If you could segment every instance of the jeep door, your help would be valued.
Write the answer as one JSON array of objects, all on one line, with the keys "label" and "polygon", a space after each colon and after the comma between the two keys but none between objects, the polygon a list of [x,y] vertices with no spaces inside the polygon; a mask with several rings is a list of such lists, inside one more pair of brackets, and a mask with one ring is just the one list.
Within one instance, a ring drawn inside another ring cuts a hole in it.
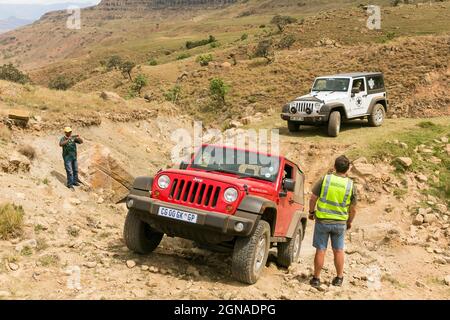
[{"label": "jeep door", "polygon": [[[301,210],[303,206],[302,202],[304,201],[303,196],[303,190],[299,191],[303,188],[303,176],[294,164],[288,161],[284,161],[283,170],[284,170],[282,179],[279,184],[280,185],[279,189],[280,193],[285,195],[280,196],[278,206],[277,218],[275,230],[275,237],[284,237],[287,233],[293,219],[296,211]],[[283,179],[294,179],[296,186],[295,191],[287,191],[283,189],[282,183]],[[295,194],[296,190],[299,194]]]},{"label": "jeep door", "polygon": [[367,114],[370,103],[367,93],[367,85],[365,80],[365,76],[360,78],[354,78],[350,87],[350,94],[351,94],[349,102],[349,109],[348,114],[349,118],[353,118]]}]

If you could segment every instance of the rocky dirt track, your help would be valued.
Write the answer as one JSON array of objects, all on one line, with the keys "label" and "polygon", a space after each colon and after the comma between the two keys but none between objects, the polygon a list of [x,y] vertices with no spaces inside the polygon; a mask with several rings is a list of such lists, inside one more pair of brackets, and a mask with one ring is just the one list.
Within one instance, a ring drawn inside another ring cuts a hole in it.
[{"label": "rocky dirt track", "polygon": [[[308,285],[314,251],[311,245],[313,224],[309,222],[303,245],[300,263],[287,270],[278,268],[271,256],[260,282],[252,286],[243,285],[231,279],[229,256],[199,249],[192,242],[176,238],[166,238],[155,252],[147,256],[140,256],[129,252],[122,241],[122,230],[126,212],[124,205],[116,205],[109,200],[116,190],[93,190],[85,186],[72,193],[63,186],[64,171],[57,142],[60,135],[56,132],[35,133],[16,131],[14,141],[22,144],[31,143],[37,151],[36,159],[29,162],[21,157],[18,161],[24,165],[13,172],[0,172],[0,202],[7,201],[22,205],[25,210],[25,232],[21,237],[0,242],[0,297],[7,299],[269,299],[449,299],[450,295],[449,211],[442,203],[439,210],[430,209],[419,213],[422,217],[412,215],[409,209],[419,196],[417,189],[426,183],[413,176],[407,176],[409,193],[402,201],[392,196],[392,189],[399,183],[388,164],[372,165],[362,158],[355,162],[352,176],[357,180],[361,198],[354,227],[347,235],[347,255],[345,281],[341,289],[328,285],[334,275],[331,252],[327,259],[322,288],[314,289]],[[169,118],[120,124],[104,121],[99,127],[85,128],[79,132],[88,142],[79,148],[82,155],[98,143],[109,148],[113,157],[132,175],[152,174],[170,162],[168,128],[180,125]],[[336,155],[346,152],[350,146],[325,138],[315,139],[299,136],[281,135],[282,152],[302,166],[307,174],[307,192],[313,182],[327,171]],[[17,145],[11,143],[1,149],[5,158]],[[446,146],[444,141],[438,141],[439,145]],[[76,280],[79,273],[80,287]],[[429,198],[430,203],[438,200]]]}]

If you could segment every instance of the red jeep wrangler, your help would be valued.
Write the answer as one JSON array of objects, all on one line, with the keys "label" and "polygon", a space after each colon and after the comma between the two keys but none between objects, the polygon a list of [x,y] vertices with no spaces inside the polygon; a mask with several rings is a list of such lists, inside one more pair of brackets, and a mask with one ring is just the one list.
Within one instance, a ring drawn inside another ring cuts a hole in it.
[{"label": "red jeep wrangler", "polygon": [[308,215],[304,214],[304,175],[297,165],[283,157],[221,146],[203,145],[188,164],[184,163],[177,169],[161,171],[154,177],[137,177],[126,200],[128,211],[124,228],[124,237],[127,247],[134,252],[143,254],[152,252],[160,243],[164,235],[189,239],[208,246],[227,248],[232,252],[232,274],[238,280],[245,283],[252,284],[258,280],[266,263],[270,248],[277,246],[277,263],[285,268],[298,261]]}]

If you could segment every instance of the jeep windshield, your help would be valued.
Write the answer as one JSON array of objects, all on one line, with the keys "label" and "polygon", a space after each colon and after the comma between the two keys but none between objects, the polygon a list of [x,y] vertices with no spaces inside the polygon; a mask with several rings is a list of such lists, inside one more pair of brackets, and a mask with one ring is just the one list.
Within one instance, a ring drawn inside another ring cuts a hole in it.
[{"label": "jeep windshield", "polygon": [[346,78],[319,78],[321,79],[316,79],[312,91],[322,91],[345,92],[347,91],[349,87],[350,79]]},{"label": "jeep windshield", "polygon": [[199,152],[196,155],[193,162],[190,167],[196,169],[213,172],[218,172],[232,174],[236,175],[242,178],[252,178],[274,182],[276,181],[278,175],[280,158],[243,150],[238,150],[231,148],[212,146],[203,146]]}]

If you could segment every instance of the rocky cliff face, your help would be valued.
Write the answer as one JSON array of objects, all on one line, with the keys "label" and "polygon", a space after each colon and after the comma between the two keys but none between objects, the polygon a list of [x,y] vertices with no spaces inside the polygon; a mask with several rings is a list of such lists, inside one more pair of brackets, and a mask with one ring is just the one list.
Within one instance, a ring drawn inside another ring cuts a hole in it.
[{"label": "rocky cliff face", "polygon": [[237,0],[102,0],[98,6],[99,9],[110,10],[138,10],[161,9],[167,8],[186,7],[202,7],[206,8],[213,7],[219,7],[229,5],[237,2]]}]

